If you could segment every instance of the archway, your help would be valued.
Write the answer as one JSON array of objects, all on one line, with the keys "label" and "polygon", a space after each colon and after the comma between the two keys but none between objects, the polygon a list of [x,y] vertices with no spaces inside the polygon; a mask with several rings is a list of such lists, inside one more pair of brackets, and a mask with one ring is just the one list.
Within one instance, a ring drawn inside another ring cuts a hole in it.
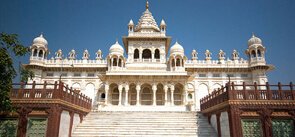
[{"label": "archway", "polygon": [[160,59],[160,53],[159,49],[156,49],[155,51],[154,58],[156,59]]},{"label": "archway", "polygon": [[173,96],[174,94],[174,105],[182,105],[183,99],[182,95],[183,93],[183,86],[182,85],[178,83],[178,84],[175,85],[175,88]]},{"label": "archway", "polygon": [[43,50],[40,50],[39,53],[38,57],[43,57]]},{"label": "archway", "polygon": [[90,98],[92,99],[92,104],[94,102],[95,94],[95,88],[94,84],[90,83],[88,83],[85,88],[85,89],[84,93],[82,92],[84,94]]},{"label": "archway", "polygon": [[78,91],[76,92],[80,92],[81,87],[79,83],[75,83],[72,85],[72,89]]},{"label": "archway", "polygon": [[158,84],[157,86],[156,97],[156,105],[164,105],[165,103],[165,94],[163,90],[163,85],[162,84]]},{"label": "archway", "polygon": [[221,88],[221,84],[215,83],[213,86],[213,90],[209,92],[214,92],[212,91],[217,90]]},{"label": "archway", "polygon": [[138,59],[139,57],[139,51],[140,50],[136,49],[134,51],[134,59]]},{"label": "archway", "polygon": [[142,55],[143,59],[151,59],[151,51],[148,49],[144,49]]},{"label": "archway", "polygon": [[119,93],[118,86],[116,84],[112,84],[110,85],[111,93],[111,98],[110,96],[111,100],[111,104],[114,105],[118,105],[119,103]]},{"label": "archway", "polygon": [[37,49],[34,49],[33,56],[37,56]]},{"label": "archway", "polygon": [[208,95],[209,91],[209,89],[207,85],[205,84],[200,84],[198,88],[198,92],[197,95],[198,93],[197,100],[195,101],[200,102],[200,98],[201,99],[207,95]]},{"label": "archway", "polygon": [[251,58],[255,58],[256,56],[256,54],[254,50],[252,50],[251,54]]},{"label": "archway", "polygon": [[129,104],[132,105],[136,105],[136,95],[137,97],[136,92],[136,85],[132,83],[132,84],[129,85]]},{"label": "archway", "polygon": [[152,105],[152,101],[153,95],[151,88],[151,86],[146,84],[145,83],[142,87],[141,94],[141,105]]}]

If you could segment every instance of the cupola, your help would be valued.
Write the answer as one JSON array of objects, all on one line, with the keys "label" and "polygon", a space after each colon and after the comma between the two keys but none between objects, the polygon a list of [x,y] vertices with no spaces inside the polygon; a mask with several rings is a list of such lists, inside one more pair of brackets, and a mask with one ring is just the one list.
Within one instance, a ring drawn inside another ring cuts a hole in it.
[{"label": "cupola", "polygon": [[248,41],[248,46],[250,46],[256,44],[262,45],[262,40],[261,39],[257,37],[253,34],[252,36]]},{"label": "cupola", "polygon": [[33,45],[44,46],[44,48],[47,48],[48,42],[47,41],[43,36],[43,34],[39,34],[41,35],[37,37],[33,40]]},{"label": "cupola", "polygon": [[170,54],[179,54],[177,55],[181,54],[179,55],[184,55],[184,49],[176,40],[176,42],[170,49]]},{"label": "cupola", "polygon": [[118,43],[118,41],[116,41],[116,43],[111,46],[109,50],[109,53],[112,54],[116,54],[123,55],[124,54],[124,50],[122,46]]}]

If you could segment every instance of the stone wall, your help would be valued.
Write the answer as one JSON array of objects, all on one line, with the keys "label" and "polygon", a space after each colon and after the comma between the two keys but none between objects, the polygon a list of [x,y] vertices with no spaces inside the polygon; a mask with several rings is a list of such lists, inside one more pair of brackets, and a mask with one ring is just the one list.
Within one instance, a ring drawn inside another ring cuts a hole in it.
[{"label": "stone wall", "polygon": [[59,133],[59,137],[67,137],[69,136],[70,120],[70,115],[68,111],[63,110],[60,117],[60,122]]},{"label": "stone wall", "polygon": [[70,132],[74,132],[73,131],[80,122],[80,119],[79,114],[75,113],[73,119],[72,131]]},{"label": "stone wall", "polygon": [[216,115],[214,114],[212,115],[211,116],[210,121],[211,125],[214,129],[217,133],[218,132],[217,125]]},{"label": "stone wall", "polygon": [[228,117],[228,113],[226,112],[222,112],[220,116],[220,120],[221,130],[221,136],[224,137],[230,137],[230,130]]}]

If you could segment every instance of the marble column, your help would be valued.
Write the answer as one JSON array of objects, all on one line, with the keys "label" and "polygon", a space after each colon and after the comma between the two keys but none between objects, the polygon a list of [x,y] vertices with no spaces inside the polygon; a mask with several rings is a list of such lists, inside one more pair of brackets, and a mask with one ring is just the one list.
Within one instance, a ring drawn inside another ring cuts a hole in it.
[{"label": "marble column", "polygon": [[164,103],[165,106],[168,105],[168,101],[167,103],[168,99],[167,98],[168,86],[166,85],[164,86],[165,98],[165,105]]},{"label": "marble column", "polygon": [[153,93],[153,105],[156,106],[156,97],[157,85],[155,84],[154,83],[152,87]]},{"label": "marble column", "polygon": [[128,103],[128,98],[129,86],[127,84],[125,87],[125,101],[124,105],[126,106],[130,105]]},{"label": "marble column", "polygon": [[113,60],[115,59],[111,58],[111,65],[110,63],[111,67],[111,71],[113,68]]},{"label": "marble column", "polygon": [[136,97],[136,104],[137,106],[140,105],[139,98],[140,90],[141,88],[139,84],[137,85],[136,86],[137,95],[136,93],[137,96]]},{"label": "marble column", "polygon": [[118,89],[119,91],[119,101],[118,105],[121,106],[122,104],[122,85],[119,85]]},{"label": "marble column", "polygon": [[183,100],[183,104],[186,105],[188,101],[187,95],[188,97],[187,85],[185,85],[184,88]]},{"label": "marble column", "polygon": [[174,88],[173,84],[170,88],[171,92],[171,105],[174,106]]},{"label": "marble column", "polygon": [[108,101],[109,89],[109,85],[106,84],[105,87],[105,105],[108,105]]}]

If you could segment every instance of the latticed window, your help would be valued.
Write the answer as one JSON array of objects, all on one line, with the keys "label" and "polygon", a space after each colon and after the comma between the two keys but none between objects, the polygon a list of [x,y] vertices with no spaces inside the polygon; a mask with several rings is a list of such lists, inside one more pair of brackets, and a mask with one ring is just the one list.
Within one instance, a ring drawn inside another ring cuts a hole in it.
[{"label": "latticed window", "polygon": [[46,136],[47,123],[47,119],[45,118],[29,118],[27,128],[27,136],[30,137],[39,137]]},{"label": "latticed window", "polygon": [[0,136],[3,137],[1,136],[5,137],[8,136],[6,137],[11,136],[16,136],[17,132],[17,130],[18,120],[16,119],[0,119]]},{"label": "latticed window", "polygon": [[273,137],[294,137],[294,125],[292,120],[273,120],[272,123],[272,131]]},{"label": "latticed window", "polygon": [[262,137],[262,132],[261,123],[259,119],[242,119],[242,123],[243,137]]}]

